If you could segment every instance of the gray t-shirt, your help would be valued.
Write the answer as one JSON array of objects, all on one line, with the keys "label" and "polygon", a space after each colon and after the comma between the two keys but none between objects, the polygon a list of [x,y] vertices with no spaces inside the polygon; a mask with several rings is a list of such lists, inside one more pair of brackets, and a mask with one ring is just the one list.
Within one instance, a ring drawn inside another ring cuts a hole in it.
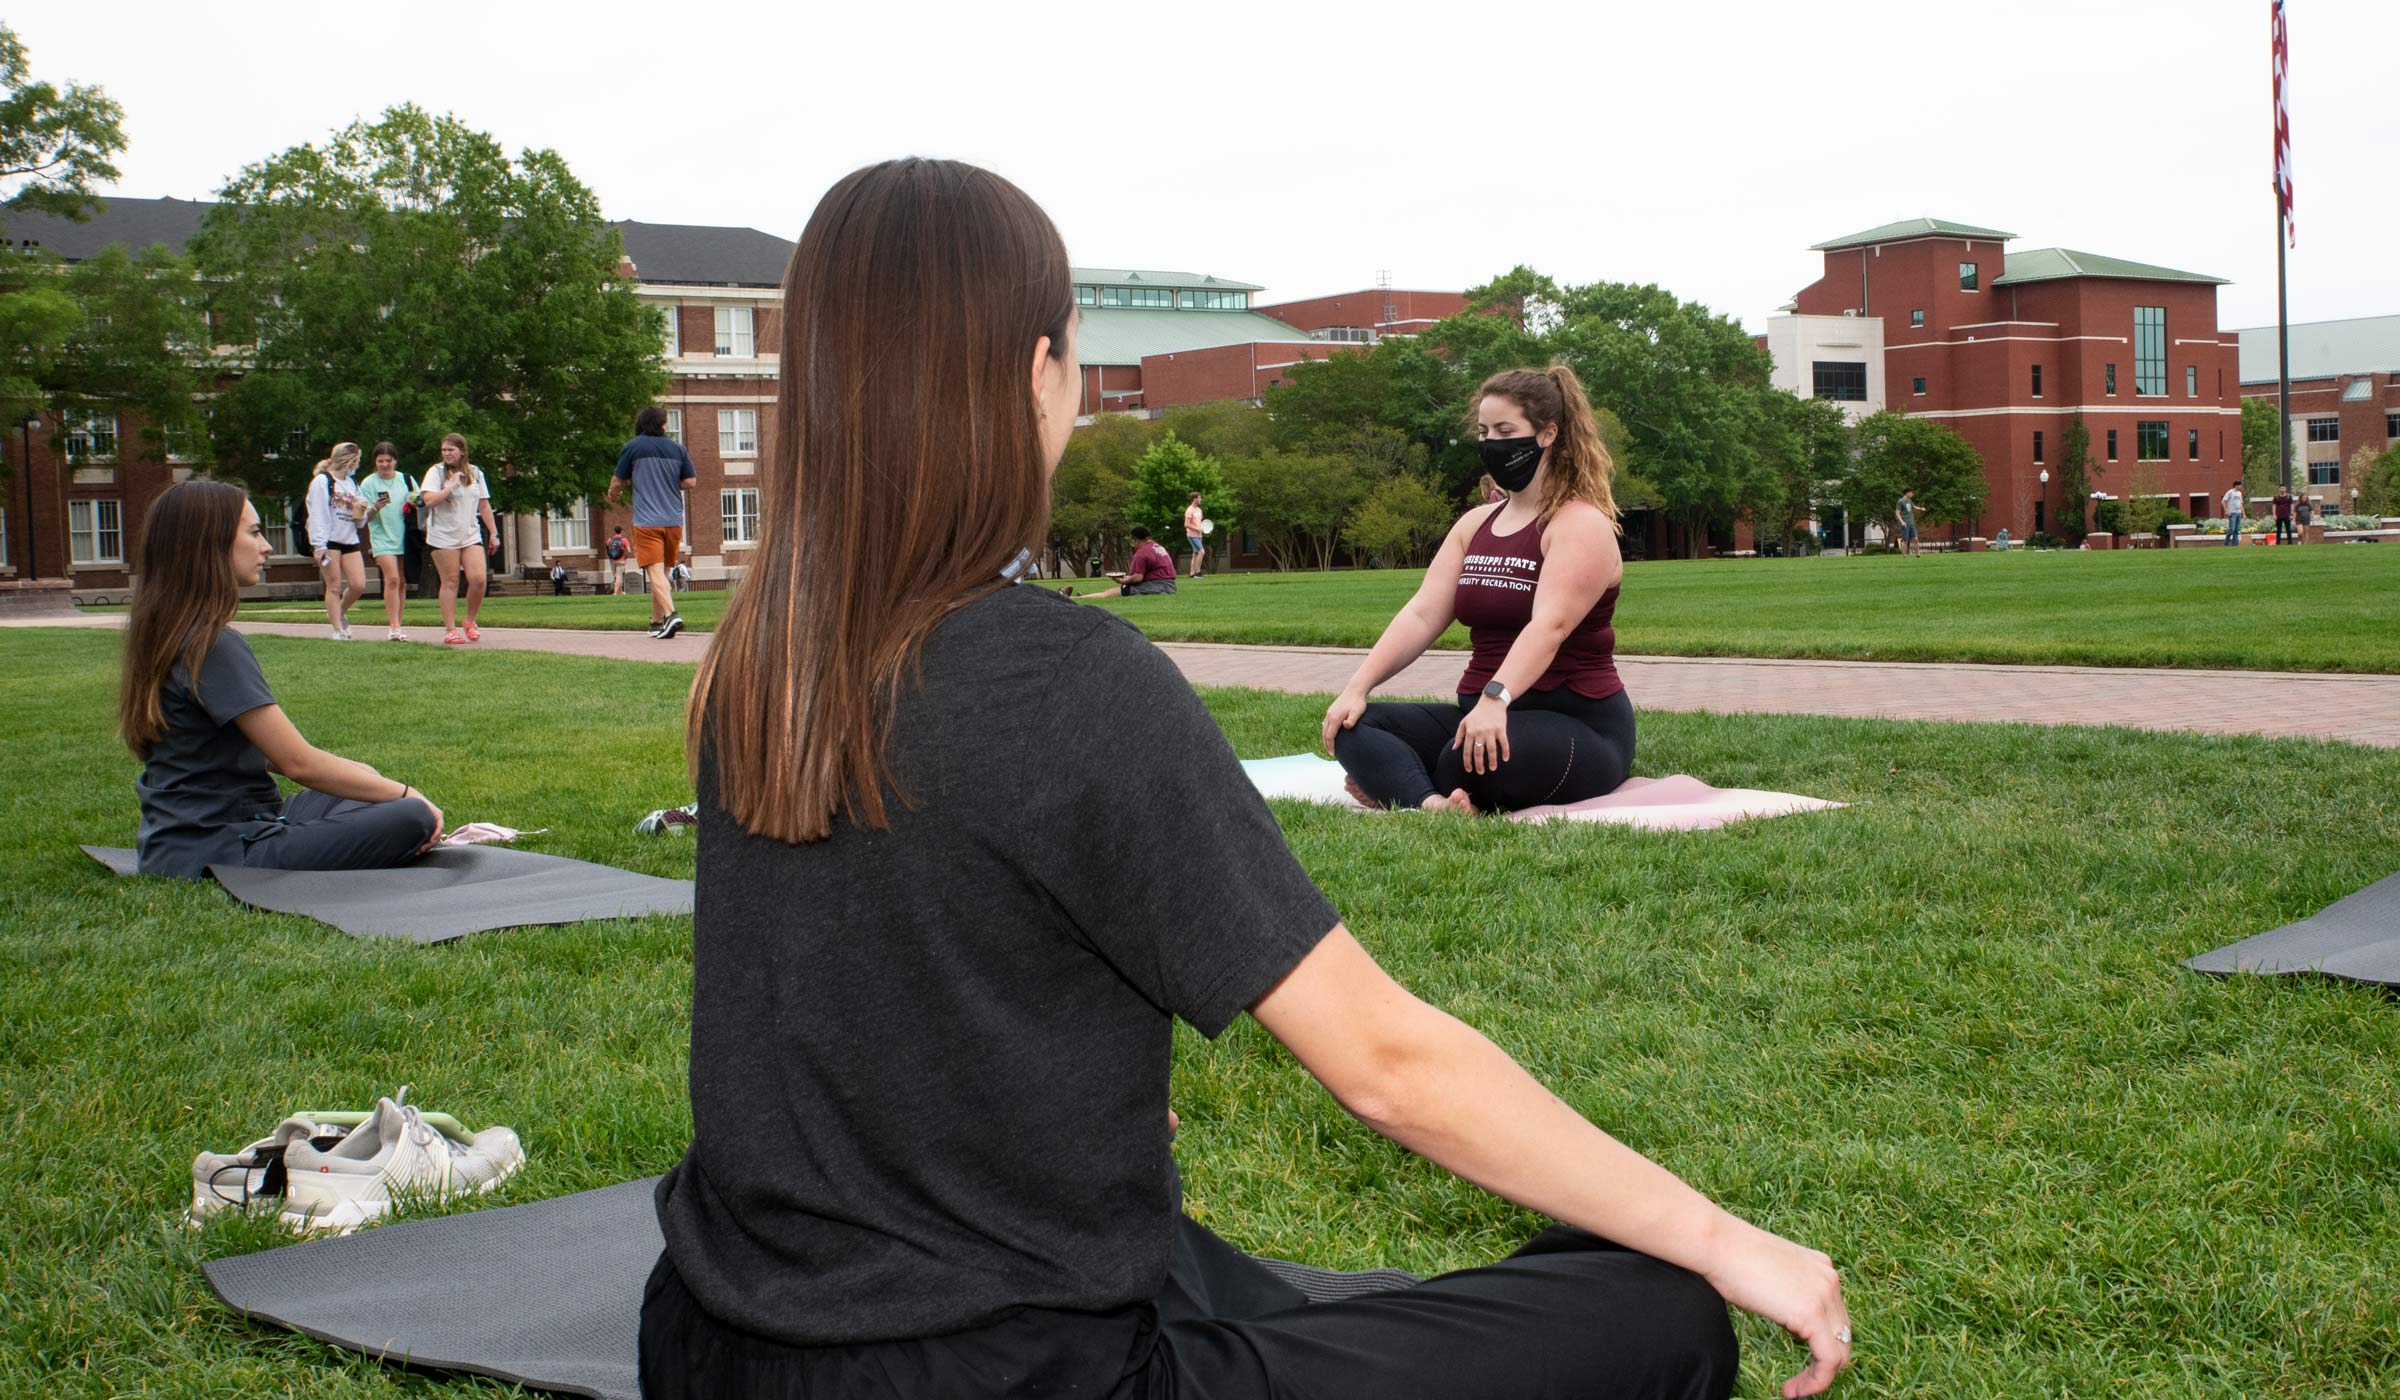
[{"label": "gray t-shirt", "polygon": [[[916,1337],[970,1329],[1018,1306],[1100,1312],[1158,1296],[1178,1211],[1166,1121],[1173,1019],[1213,1037],[1295,966],[1339,920],[1302,869],[1220,731],[1172,663],[1122,618],[1013,586],[956,611],[927,641],[920,684],[903,689],[886,749],[897,787],[915,806],[891,806],[889,832],[839,825],[826,840],[795,846],[743,832],[720,806],[711,758],[701,762],[690,1086],[695,1140],[656,1194],[668,1254],[701,1306],[720,1322],[799,1346]],[[1103,713],[1072,704],[995,704],[994,696],[1062,696],[1097,684],[1112,698]]]},{"label": "gray t-shirt", "polygon": [[681,528],[685,523],[684,502],[680,482],[697,474],[682,445],[664,436],[638,435],[625,445],[614,473],[617,479],[632,481],[634,526],[650,528]]},{"label": "gray t-shirt", "polygon": [[136,785],[142,815],[137,840],[138,868],[145,874],[201,879],[210,863],[238,863],[245,824],[274,818],[281,812],[282,798],[264,755],[236,726],[236,717],[276,701],[245,638],[226,627],[204,657],[197,687],[180,661],[172,668],[159,696],[166,731],[150,752]]},{"label": "gray t-shirt", "polygon": [[1916,509],[1913,499],[1903,498],[1897,502],[1896,509],[1901,526],[1905,529],[1914,529],[1916,525]]}]

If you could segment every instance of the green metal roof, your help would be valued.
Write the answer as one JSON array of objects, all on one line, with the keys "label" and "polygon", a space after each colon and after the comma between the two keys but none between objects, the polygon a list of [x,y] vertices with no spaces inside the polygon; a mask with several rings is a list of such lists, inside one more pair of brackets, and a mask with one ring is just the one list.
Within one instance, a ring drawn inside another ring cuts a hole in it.
[{"label": "green metal roof", "polygon": [[1085,365],[1136,365],[1146,355],[1174,353],[1252,342],[1310,343],[1310,335],[1270,316],[1247,312],[1216,312],[1161,309],[1084,307],[1077,342],[1078,357]]},{"label": "green metal roof", "polygon": [[1996,286],[2080,277],[2183,282],[2225,286],[2226,279],[2059,248],[2048,248],[2007,254],[2004,274],[1992,283]]},{"label": "green metal roof", "polygon": [[2006,241],[2018,236],[2011,233],[1926,217],[1896,222],[1812,246],[1812,251],[1828,251],[1868,245],[1890,243],[1913,238],[1935,236]]},{"label": "green metal roof", "polygon": [[1233,291],[1262,291],[1263,286],[1201,274],[1173,271],[1075,267],[1070,270],[1076,284],[1099,286],[1124,286]]}]

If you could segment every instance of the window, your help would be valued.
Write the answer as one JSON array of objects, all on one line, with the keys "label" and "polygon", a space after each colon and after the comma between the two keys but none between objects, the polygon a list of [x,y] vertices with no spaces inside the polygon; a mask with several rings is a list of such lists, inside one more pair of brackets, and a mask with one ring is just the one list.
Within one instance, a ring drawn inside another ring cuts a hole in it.
[{"label": "window", "polygon": [[118,454],[118,424],[114,414],[69,415],[66,419],[66,453],[71,463],[114,463]]},{"label": "window", "polygon": [[208,409],[202,409],[203,418],[195,424],[169,427],[163,431],[165,453],[169,462],[191,462],[204,459],[208,454]]},{"label": "window", "polygon": [[2387,438],[2400,439],[2400,413],[2386,413],[2386,428]]},{"label": "window", "polygon": [[2188,398],[2198,398],[2197,366],[2187,366],[2186,383]]},{"label": "window", "polygon": [[2136,423],[2138,461],[2163,461],[2169,458],[2169,424],[2164,420],[2143,420]]},{"label": "window", "polygon": [[755,357],[754,310],[747,306],[719,306],[714,308],[715,324],[715,353],[720,356],[746,358]]},{"label": "window", "polygon": [[1120,307],[1128,304],[1127,297],[1128,289],[1120,287],[1101,287],[1099,291],[1099,305],[1106,307]]},{"label": "window", "polygon": [[666,410],[666,419],[665,432],[668,437],[679,444],[684,443],[683,428],[683,413],[681,409],[670,408]]},{"label": "window", "polygon": [[680,304],[668,304],[664,309],[666,313],[662,344],[664,356],[669,359],[679,358],[682,353],[680,338]]},{"label": "window", "polygon": [[1959,265],[1959,286],[1963,292],[1976,292],[1979,287],[1978,264],[1963,261]]},{"label": "window", "polygon": [[2107,430],[2106,437],[2105,460],[2112,462],[2118,460],[2118,431],[2113,428]]},{"label": "window", "polygon": [[721,492],[722,530],[722,543],[728,546],[756,544],[759,531],[759,494],[757,488],[728,488]]},{"label": "window", "polygon": [[2038,398],[2043,396],[2042,366],[2034,363],[2031,367],[2031,393],[2032,397]]},{"label": "window", "polygon": [[1925,323],[1923,309],[1912,309],[1910,316],[1910,326],[1915,327],[1922,327]]},{"label": "window", "polygon": [[2310,462],[2308,466],[2308,485],[2339,485],[2341,480],[2341,468],[2339,462]]},{"label": "window", "polygon": [[2187,460],[2197,461],[2200,459],[2200,431],[2196,428],[2187,429]]},{"label": "window", "polygon": [[290,503],[282,498],[259,498],[252,503],[259,514],[262,532],[269,541],[272,555],[292,558],[296,553],[293,544],[294,533]]},{"label": "window", "polygon": [[1247,310],[1247,292],[1218,290],[1185,291],[1182,295],[1182,304],[1186,309]]},{"label": "window", "polygon": [[2134,311],[2135,332],[2136,380],[2136,395],[2164,395],[2167,391],[2167,345],[2165,311],[2159,307],[2136,307]]},{"label": "window", "polygon": [[2036,430],[2033,435],[2032,461],[2039,465],[2045,461],[2045,436],[2043,432]]},{"label": "window", "polygon": [[548,516],[546,522],[548,546],[555,550],[585,550],[590,548],[588,501],[579,497],[565,513],[555,513]]},{"label": "window", "polygon": [[1913,378],[1913,394],[1922,396],[1927,393],[1927,379],[1923,376],[1918,376]]},{"label": "window", "polygon": [[1097,293],[1095,287],[1078,285],[1075,289],[1075,296],[1076,304],[1080,306],[1093,306],[1097,304]]},{"label": "window", "polygon": [[69,527],[72,562],[77,565],[119,564],[123,562],[121,525],[121,503],[113,499],[83,499],[69,501]]},{"label": "window", "polygon": [[754,456],[757,451],[757,409],[720,409],[718,413],[718,448],[721,456]]},{"label": "window", "polygon": [[1136,307],[1161,308],[1171,308],[1176,304],[1173,290],[1162,288],[1128,288],[1128,305]]},{"label": "window", "polygon": [[2307,442],[2312,443],[2336,443],[2340,442],[2339,418],[2332,416],[2307,418]]},{"label": "window", "polygon": [[1837,362],[1819,361],[1813,363],[1814,397],[1828,400],[1862,402],[1867,399],[1867,365],[1863,362]]},{"label": "window", "polygon": [[2217,434],[2217,458],[2221,463],[2224,458],[2224,430],[2220,428]]},{"label": "window", "polygon": [[1312,333],[1312,338],[1322,341],[1337,343],[1376,344],[1377,333],[1370,328],[1350,327],[1329,327]]},{"label": "window", "polygon": [[2117,365],[2112,362],[2105,365],[2105,391],[2108,396],[2114,396],[2118,393],[2117,382]]}]

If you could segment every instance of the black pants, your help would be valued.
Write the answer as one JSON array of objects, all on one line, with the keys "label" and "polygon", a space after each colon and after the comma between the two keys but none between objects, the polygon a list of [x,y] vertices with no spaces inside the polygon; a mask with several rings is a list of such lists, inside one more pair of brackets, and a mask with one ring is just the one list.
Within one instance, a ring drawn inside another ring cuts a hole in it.
[{"label": "black pants", "polygon": [[2292,519],[2278,517],[2276,521],[2276,537],[2278,544],[2295,543],[2299,540],[2296,528]]},{"label": "black pants", "polygon": [[1412,1288],[1312,1304],[1258,1263],[1187,1219],[1180,1220],[1167,1285],[1156,1302],[1100,1314],[1024,1308],[971,1332],[901,1341],[801,1348],[734,1331],[703,1313],[663,1253],[646,1287],[638,1346],[645,1400],[830,1400],[985,1400],[1031,1396],[1112,1400],[1723,1400],[1736,1380],[1737,1347],[1722,1299],[1696,1274],[1557,1225],[1495,1264],[1436,1277]]},{"label": "black pants", "polygon": [[1481,775],[1467,772],[1463,754],[1451,744],[1460,723],[1481,697],[1462,694],[1455,704],[1373,702],[1352,729],[1336,732],[1335,755],[1349,775],[1375,800],[1392,807],[1419,807],[1428,796],[1464,789],[1479,811],[1510,811],[1547,804],[1576,802],[1613,792],[1629,775],[1635,751],[1634,711],[1626,691],[1593,701],[1563,686],[1518,697],[1508,712],[1509,759]]},{"label": "black pants", "polygon": [[295,870],[353,870],[386,868],[405,864],[434,832],[433,814],[423,801],[410,797],[375,803],[335,798],[313,790],[301,790],[286,801],[281,822],[263,823],[244,835],[243,866]]}]

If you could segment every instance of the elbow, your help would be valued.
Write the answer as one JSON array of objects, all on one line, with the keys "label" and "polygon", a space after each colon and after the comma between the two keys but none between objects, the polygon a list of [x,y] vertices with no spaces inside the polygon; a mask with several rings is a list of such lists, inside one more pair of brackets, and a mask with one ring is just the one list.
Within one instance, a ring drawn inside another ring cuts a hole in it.
[{"label": "elbow", "polygon": [[298,753],[283,756],[280,760],[270,757],[270,764],[278,773],[303,787],[313,788],[325,773],[324,754],[312,746],[304,746]]},{"label": "elbow", "polygon": [[1432,1077],[1427,1047],[1419,1042],[1396,1037],[1367,1046],[1334,1096],[1351,1115],[1380,1135],[1395,1141],[1407,1141],[1423,1123],[1425,1102]]}]

